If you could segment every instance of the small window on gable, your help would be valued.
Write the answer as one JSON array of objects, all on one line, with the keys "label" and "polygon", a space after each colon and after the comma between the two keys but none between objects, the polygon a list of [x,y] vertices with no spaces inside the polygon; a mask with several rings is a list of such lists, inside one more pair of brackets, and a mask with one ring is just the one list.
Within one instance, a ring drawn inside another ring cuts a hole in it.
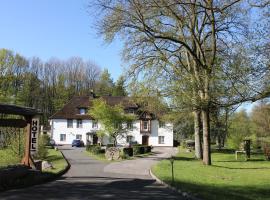
[{"label": "small window on gable", "polygon": [[148,121],[143,121],[143,128],[144,130],[148,130]]},{"label": "small window on gable", "polygon": [[79,108],[79,114],[83,115],[86,114],[86,108]]}]

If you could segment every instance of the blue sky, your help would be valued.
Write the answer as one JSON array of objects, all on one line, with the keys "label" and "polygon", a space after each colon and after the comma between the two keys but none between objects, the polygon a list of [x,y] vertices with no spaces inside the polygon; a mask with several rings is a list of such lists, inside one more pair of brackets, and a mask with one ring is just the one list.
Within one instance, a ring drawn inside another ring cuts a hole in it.
[{"label": "blue sky", "polygon": [[19,53],[24,56],[29,58],[33,56],[38,56],[44,61],[52,57],[57,57],[61,59],[66,59],[72,56],[79,56],[86,60],[91,60],[103,68],[108,68],[115,81],[122,72],[121,57],[121,50],[122,46],[121,42],[116,41],[111,44],[105,44],[102,38],[98,36],[93,28],[92,21],[94,16],[90,16],[91,10],[87,10],[87,4],[92,0],[0,0],[0,48],[7,48]]}]

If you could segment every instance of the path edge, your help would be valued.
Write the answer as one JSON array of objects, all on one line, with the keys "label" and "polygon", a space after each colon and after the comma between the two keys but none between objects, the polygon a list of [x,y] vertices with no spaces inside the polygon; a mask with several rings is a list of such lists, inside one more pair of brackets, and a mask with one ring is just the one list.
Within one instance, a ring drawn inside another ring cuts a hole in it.
[{"label": "path edge", "polygon": [[154,174],[152,171],[152,168],[150,168],[149,173],[152,178],[158,183],[163,185],[167,188],[180,194],[184,197],[190,200],[203,200],[201,199],[200,199],[196,197],[195,197],[188,193],[181,190],[166,183],[160,179],[155,175]]}]

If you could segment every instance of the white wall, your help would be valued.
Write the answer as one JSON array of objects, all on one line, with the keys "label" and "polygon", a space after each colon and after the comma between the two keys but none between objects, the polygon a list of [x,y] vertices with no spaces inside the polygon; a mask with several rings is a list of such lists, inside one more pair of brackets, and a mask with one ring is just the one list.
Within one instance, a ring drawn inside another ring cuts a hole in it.
[{"label": "white wall", "polygon": [[[56,144],[71,144],[72,140],[76,139],[76,134],[81,134],[83,142],[86,144],[86,133],[90,132],[98,129],[93,129],[92,126],[92,120],[83,120],[83,127],[81,128],[77,128],[77,121],[73,119],[73,128],[67,128],[67,120],[65,119],[54,119],[51,121],[52,133],[52,138],[55,140]],[[152,121],[151,122],[151,134],[149,134],[149,145],[156,146],[173,146],[173,125],[169,123],[166,123],[164,128],[159,128],[158,120],[154,120]],[[133,130],[128,131],[126,135],[131,135],[133,136],[133,140],[140,144],[142,143],[142,138],[143,134],[140,133],[140,121],[138,120],[133,122]],[[128,145],[126,142],[126,136],[122,138],[118,137],[118,144],[123,145]],[[164,144],[158,144],[158,136],[164,136]],[[104,137],[103,140],[103,144],[106,144],[111,143],[108,137]],[[60,141],[60,134],[66,134],[66,141]],[[98,128],[100,128],[100,124],[98,124]]]},{"label": "white wall", "polygon": [[[77,128],[77,120],[74,119],[73,122],[73,128],[67,128],[67,119],[53,119],[51,122],[52,131],[51,129],[52,138],[55,140],[56,144],[71,144],[74,139],[76,139],[76,135],[78,134],[82,135],[82,139],[84,143],[85,145],[86,143],[86,133],[90,132],[92,130],[98,130],[92,128],[92,120],[82,120],[82,128]],[[60,141],[60,134],[66,134],[66,141]]]}]

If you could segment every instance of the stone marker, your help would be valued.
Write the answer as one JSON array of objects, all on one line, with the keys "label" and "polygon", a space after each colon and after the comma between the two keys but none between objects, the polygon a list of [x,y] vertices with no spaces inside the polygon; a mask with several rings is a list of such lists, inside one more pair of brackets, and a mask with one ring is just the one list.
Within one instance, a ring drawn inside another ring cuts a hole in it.
[{"label": "stone marker", "polygon": [[50,162],[46,161],[42,161],[42,170],[46,169],[50,169],[53,168],[52,164]]},{"label": "stone marker", "polygon": [[120,159],[120,152],[119,148],[115,147],[111,147],[106,149],[105,157],[109,160],[116,160]]}]

